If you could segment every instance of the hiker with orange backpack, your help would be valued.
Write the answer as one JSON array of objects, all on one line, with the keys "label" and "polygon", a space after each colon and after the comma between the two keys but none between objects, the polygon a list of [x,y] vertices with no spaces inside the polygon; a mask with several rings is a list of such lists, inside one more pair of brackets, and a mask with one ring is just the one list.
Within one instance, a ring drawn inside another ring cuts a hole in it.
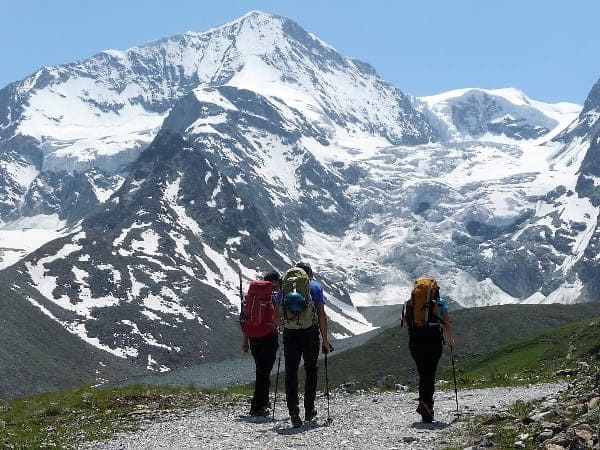
[{"label": "hiker with orange backpack", "polygon": [[[274,296],[280,289],[280,276],[278,272],[274,271],[266,274],[262,280],[255,280],[251,282],[246,295],[242,299],[242,305],[240,317],[240,324],[243,334],[242,352],[250,350],[255,362],[256,371],[254,391],[251,403],[250,416],[258,416],[265,417],[269,416],[269,399],[270,375],[275,362],[278,345],[278,326],[280,319],[277,309],[274,304]],[[240,275],[240,296],[242,295],[241,274]]]},{"label": "hiker with orange backpack", "polygon": [[435,279],[428,277],[421,277],[416,280],[413,286],[411,297],[403,309],[402,316],[402,325],[407,324],[409,333],[409,350],[416,364],[419,377],[419,404],[416,411],[421,415],[423,422],[430,423],[434,418],[434,404],[435,376],[439,360],[441,356],[444,340],[444,334],[452,351],[455,344],[451,321],[446,300],[439,296],[439,287]]}]

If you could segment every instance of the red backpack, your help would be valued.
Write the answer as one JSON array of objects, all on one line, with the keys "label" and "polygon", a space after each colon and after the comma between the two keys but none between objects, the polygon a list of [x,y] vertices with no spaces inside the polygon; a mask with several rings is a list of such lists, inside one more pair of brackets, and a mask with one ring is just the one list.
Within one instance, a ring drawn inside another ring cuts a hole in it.
[{"label": "red backpack", "polygon": [[255,280],[251,282],[242,304],[242,308],[240,316],[240,325],[243,333],[249,337],[264,337],[274,331],[273,320],[273,315],[275,310],[272,295],[273,297],[272,282],[263,280]]}]

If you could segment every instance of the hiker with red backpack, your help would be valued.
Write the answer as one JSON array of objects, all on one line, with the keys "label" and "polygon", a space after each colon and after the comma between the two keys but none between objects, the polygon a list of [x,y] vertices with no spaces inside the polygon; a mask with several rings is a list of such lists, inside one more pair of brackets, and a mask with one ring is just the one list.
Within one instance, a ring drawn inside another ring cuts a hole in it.
[{"label": "hiker with red backpack", "polygon": [[419,403],[416,411],[421,415],[423,422],[430,423],[434,420],[434,404],[435,376],[439,360],[441,356],[444,340],[444,334],[452,351],[455,342],[446,300],[439,296],[439,287],[435,279],[428,277],[421,277],[416,280],[413,286],[411,297],[403,309],[402,316],[402,325],[407,324],[409,333],[409,350],[416,364],[419,377]]},{"label": "hiker with red backpack", "polygon": [[317,363],[320,348],[325,355],[334,349],[328,341],[328,330],[327,317],[325,311],[325,298],[322,285],[313,278],[313,270],[308,262],[298,262],[295,267],[288,270],[283,278],[281,291],[275,299],[283,320],[283,340],[285,360],[285,380],[286,400],[292,426],[296,428],[303,426],[303,422],[300,417],[298,387],[298,371],[301,359],[303,359],[305,372],[304,403],[305,421],[313,421],[317,415],[315,404],[318,372]]},{"label": "hiker with red backpack", "polygon": [[[248,291],[242,301],[242,307],[240,317],[240,324],[243,334],[242,352],[250,350],[255,362],[256,370],[254,393],[251,401],[250,416],[260,416],[265,417],[269,416],[269,399],[270,375],[275,362],[278,345],[278,326],[280,319],[277,309],[274,304],[274,296],[280,289],[280,276],[278,272],[274,271],[266,274],[262,280],[255,280],[251,282]],[[240,273],[240,296],[242,291]]]}]

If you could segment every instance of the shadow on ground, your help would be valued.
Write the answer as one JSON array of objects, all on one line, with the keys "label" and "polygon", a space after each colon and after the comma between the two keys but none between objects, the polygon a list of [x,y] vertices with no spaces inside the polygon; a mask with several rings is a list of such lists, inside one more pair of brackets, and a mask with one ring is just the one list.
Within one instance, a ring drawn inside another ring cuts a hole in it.
[{"label": "shadow on ground", "polygon": [[450,425],[449,424],[444,422],[438,421],[436,421],[429,423],[418,421],[419,422],[414,422],[411,424],[411,428],[421,429],[428,430],[438,430],[446,428]]}]

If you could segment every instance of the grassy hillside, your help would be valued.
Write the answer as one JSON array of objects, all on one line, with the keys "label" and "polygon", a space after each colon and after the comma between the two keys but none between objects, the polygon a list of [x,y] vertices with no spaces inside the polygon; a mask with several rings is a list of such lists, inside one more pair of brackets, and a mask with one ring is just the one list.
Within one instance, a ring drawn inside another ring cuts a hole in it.
[{"label": "grassy hillside", "polygon": [[[566,375],[580,360],[593,365],[600,365],[600,316],[569,325],[523,340],[503,346],[491,352],[463,360],[456,368],[458,388],[470,388],[494,385],[509,385],[553,380],[557,372],[564,370]],[[439,373],[438,379],[453,381],[451,367],[447,367]]]},{"label": "grassy hillside", "polygon": [[[460,365],[464,359],[491,351],[503,345],[531,337],[567,324],[595,316],[600,315],[600,305],[596,303],[575,305],[510,305],[460,310],[451,314],[456,341],[455,360]],[[334,386],[348,382],[355,382],[359,385],[374,385],[388,375],[392,375],[401,384],[416,383],[416,371],[408,350],[408,333],[406,329],[396,325],[385,330],[361,346],[347,350],[338,354],[334,352],[328,359],[330,385]],[[442,368],[450,365],[450,351],[446,345],[440,364]]]}]

